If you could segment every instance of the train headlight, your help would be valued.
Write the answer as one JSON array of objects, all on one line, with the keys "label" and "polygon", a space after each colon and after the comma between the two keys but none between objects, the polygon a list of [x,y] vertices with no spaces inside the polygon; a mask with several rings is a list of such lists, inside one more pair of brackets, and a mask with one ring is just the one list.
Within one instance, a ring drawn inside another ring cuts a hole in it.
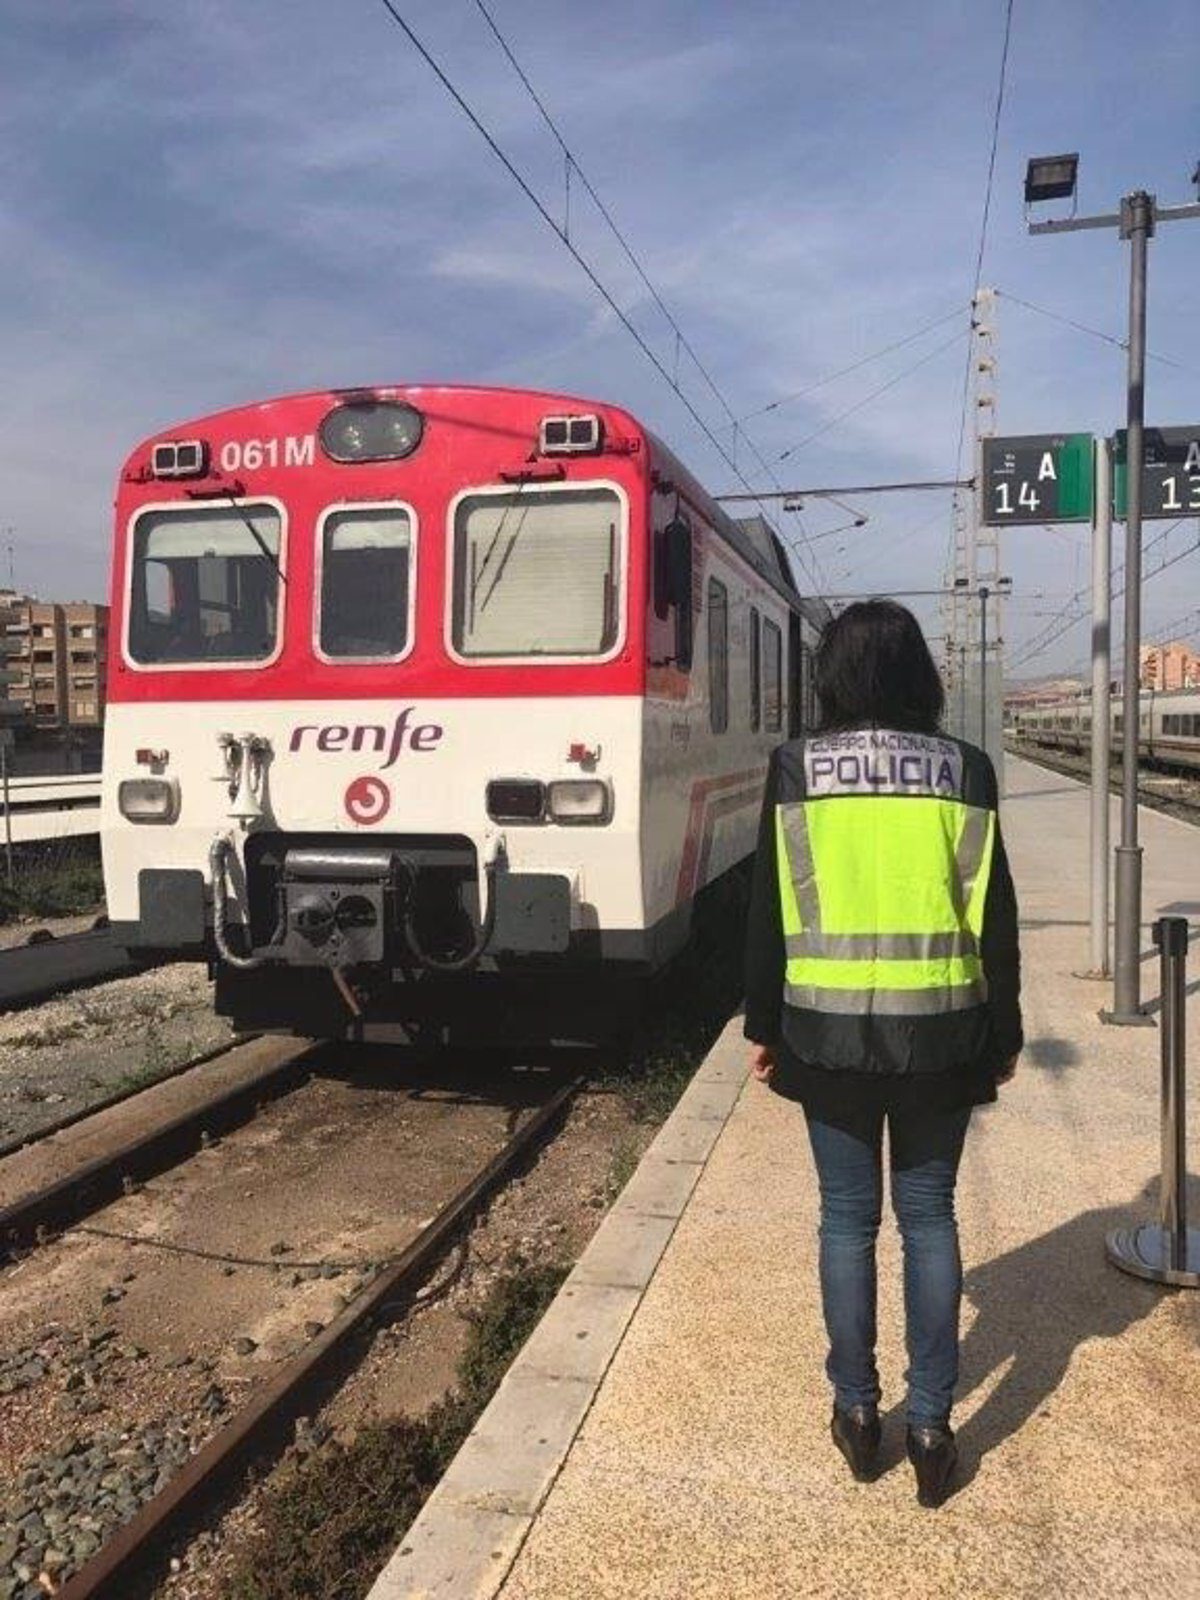
[{"label": "train headlight", "polygon": [[559,780],[551,782],[547,789],[547,810],[552,820],[560,825],[605,824],[611,817],[611,792],[607,783],[601,780]]},{"label": "train headlight", "polygon": [[329,412],[320,424],[319,435],[323,452],[336,462],[353,463],[403,459],[412,453],[421,441],[424,423],[423,415],[407,403],[386,401],[350,401]]},{"label": "train headlight", "polygon": [[486,799],[488,814],[494,820],[504,822],[541,822],[545,813],[545,786],[538,780],[526,779],[492,780],[487,786]]},{"label": "train headlight", "polygon": [[118,807],[123,817],[134,823],[173,823],[179,815],[180,792],[178,784],[174,779],[150,778],[121,780],[118,789]]}]

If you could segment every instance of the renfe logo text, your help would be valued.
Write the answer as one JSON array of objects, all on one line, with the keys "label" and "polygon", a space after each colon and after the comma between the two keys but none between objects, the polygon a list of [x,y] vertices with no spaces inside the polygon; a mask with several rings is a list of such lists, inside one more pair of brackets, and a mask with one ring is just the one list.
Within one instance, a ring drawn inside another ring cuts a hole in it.
[{"label": "renfe logo text", "polygon": [[305,745],[305,735],[313,735],[308,747],[327,753],[370,750],[382,753],[386,750],[387,756],[380,769],[385,770],[394,764],[405,747],[417,754],[433,752],[442,740],[444,729],[441,725],[429,723],[410,726],[410,720],[416,708],[408,705],[399,711],[389,734],[385,726],[379,724],[347,725],[299,725],[292,732],[288,748],[295,753]]}]

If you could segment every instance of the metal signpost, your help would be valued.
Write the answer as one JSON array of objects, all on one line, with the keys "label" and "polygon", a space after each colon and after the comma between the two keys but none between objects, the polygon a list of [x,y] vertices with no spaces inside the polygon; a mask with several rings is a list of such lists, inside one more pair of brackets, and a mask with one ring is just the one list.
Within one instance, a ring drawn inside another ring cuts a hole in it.
[{"label": "metal signpost", "polygon": [[1109,647],[1109,617],[1111,601],[1111,507],[1107,445],[1087,432],[987,439],[983,443],[981,488],[984,520],[992,526],[1091,521],[1093,542],[1092,713],[1090,924],[1090,976],[1108,977],[1108,804],[1110,668]]},{"label": "metal signpost", "polygon": [[[1113,228],[1130,244],[1130,275],[1127,398],[1127,447],[1124,664],[1123,671],[1123,741],[1121,842],[1116,853],[1116,917],[1114,998],[1112,1012],[1102,1013],[1107,1021],[1123,1024],[1148,1023],[1140,1001],[1142,869],[1137,806],[1138,733],[1140,722],[1141,529],[1148,242],[1159,223],[1200,217],[1200,204],[1160,207],[1154,195],[1140,189],[1122,197],[1119,212],[1028,223],[1029,233],[1038,235]],[[1072,153],[1031,159],[1025,176],[1026,206],[1057,199],[1075,201],[1079,155]]]}]

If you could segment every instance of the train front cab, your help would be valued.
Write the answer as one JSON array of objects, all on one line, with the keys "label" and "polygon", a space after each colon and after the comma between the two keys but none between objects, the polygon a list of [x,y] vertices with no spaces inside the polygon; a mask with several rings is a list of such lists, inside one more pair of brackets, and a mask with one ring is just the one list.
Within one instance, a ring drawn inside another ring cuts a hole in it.
[{"label": "train front cab", "polygon": [[[120,484],[113,584],[114,628],[102,822],[106,880],[115,934],[133,950],[209,959],[217,975],[217,1005],[241,1028],[279,1028],[320,1037],[384,1023],[442,1023],[479,1012],[489,991],[508,1001],[524,987],[570,1006],[573,981],[603,968],[651,969],[686,937],[687,901],[725,866],[721,853],[746,854],[745,828],[713,827],[701,872],[680,873],[686,830],[646,828],[642,812],[660,774],[647,770],[647,676],[654,668],[647,623],[664,604],[655,592],[648,441],[622,412],[593,410],[605,448],[532,463],[551,397],[492,391],[410,391],[365,402],[366,417],[393,402],[422,414],[424,438],[411,459],[332,461],[312,446],[327,416],[356,402],[325,393],[224,414],[149,442],[133,455]],[[689,777],[722,785],[721,751],[701,748],[711,709],[695,669],[665,733],[691,753]],[[689,592],[669,598],[704,641],[705,565],[694,549]],[[181,457],[188,442],[203,473],[177,480],[154,471],[163,454]],[[261,442],[271,428],[286,439],[271,456]],[[675,822],[694,808],[677,797]]]}]

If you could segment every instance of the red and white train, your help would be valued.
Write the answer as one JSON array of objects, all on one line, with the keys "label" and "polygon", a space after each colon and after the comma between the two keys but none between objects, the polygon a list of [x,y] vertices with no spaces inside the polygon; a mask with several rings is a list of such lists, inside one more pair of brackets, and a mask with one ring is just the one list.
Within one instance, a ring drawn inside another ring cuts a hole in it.
[{"label": "red and white train", "polygon": [[215,969],[217,1006],[240,1026],[332,1037],[390,1024],[453,1026],[480,1015],[481,997],[536,989],[544,1007],[597,969],[654,970],[685,944],[698,896],[746,869],[769,750],[801,725],[810,693],[807,668],[825,608],[797,594],[781,543],[764,522],[735,523],[651,434],[617,407],[521,390],[414,386],[301,394],[204,417],[148,439],[127,460],[117,491],[102,831],[108,909],[117,940],[138,953],[207,959]]}]

